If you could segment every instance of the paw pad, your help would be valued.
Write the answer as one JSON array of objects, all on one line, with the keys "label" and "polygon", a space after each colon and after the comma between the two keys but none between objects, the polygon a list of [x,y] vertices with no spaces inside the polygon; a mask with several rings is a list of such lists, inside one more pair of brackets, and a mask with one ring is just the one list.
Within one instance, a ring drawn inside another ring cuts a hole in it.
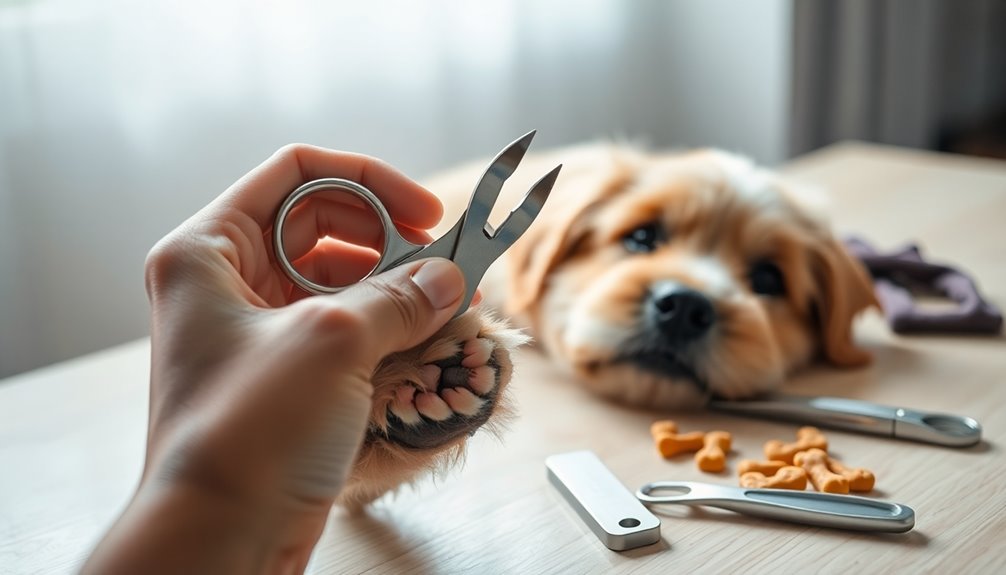
[{"label": "paw pad", "polygon": [[419,381],[405,383],[395,391],[394,398],[388,406],[388,438],[409,447],[428,448],[437,446],[474,431],[487,421],[492,411],[498,385],[498,369],[494,360],[495,342],[485,338],[474,338],[463,343],[458,354],[423,365],[419,371]]}]

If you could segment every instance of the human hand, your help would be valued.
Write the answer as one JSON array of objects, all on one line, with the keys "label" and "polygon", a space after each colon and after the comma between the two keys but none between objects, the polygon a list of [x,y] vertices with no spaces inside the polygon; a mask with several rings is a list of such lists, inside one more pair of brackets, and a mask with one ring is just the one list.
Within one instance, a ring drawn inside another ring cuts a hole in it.
[{"label": "human hand", "polygon": [[[174,553],[155,554],[165,570],[302,571],[364,436],[371,404],[370,376],[383,356],[420,344],[450,320],[462,298],[465,280],[455,265],[445,260],[418,261],[365,280],[336,295],[306,297],[283,275],[272,254],[271,226],[275,211],[286,195],[304,182],[323,177],[340,177],[360,182],[380,197],[403,236],[415,242],[429,242],[424,230],[438,223],[442,208],[434,195],[374,158],[299,145],[283,148],[157,244],[148,257],[145,276],[152,309],[152,357],[149,429],[145,469],[134,500],[92,558],[92,565],[150,567],[151,551],[174,541]],[[304,275],[322,284],[344,285],[364,275],[376,262],[381,234],[377,216],[352,204],[312,197],[296,208],[287,220],[286,253]],[[334,235],[352,244],[321,240]],[[157,533],[150,534],[150,521],[157,522]]]}]

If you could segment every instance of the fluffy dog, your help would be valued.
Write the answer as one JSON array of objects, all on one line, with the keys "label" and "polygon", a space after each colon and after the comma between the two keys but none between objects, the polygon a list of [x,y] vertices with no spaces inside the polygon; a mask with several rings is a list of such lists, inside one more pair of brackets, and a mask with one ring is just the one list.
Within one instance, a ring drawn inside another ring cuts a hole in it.
[{"label": "fluffy dog", "polygon": [[[528,232],[503,256],[481,285],[488,302],[524,323],[550,356],[574,371],[585,386],[605,396],[631,404],[671,409],[701,403],[709,397],[743,398],[776,388],[786,375],[818,354],[839,367],[867,364],[871,356],[852,342],[851,324],[858,311],[877,305],[868,273],[837,242],[826,222],[800,203],[795,191],[774,174],[739,156],[716,150],[661,155],[617,145],[592,145],[526,158],[496,205],[505,209],[518,203],[513,194],[530,188],[521,174],[535,175],[557,163],[565,164],[546,206]],[[428,183],[451,206],[463,206],[479,168],[472,165],[444,175]]]},{"label": "fluffy dog", "polygon": [[[551,356],[575,372],[586,387],[621,402],[663,408],[678,408],[702,402],[711,395],[739,399],[775,388],[789,372],[819,354],[839,366],[857,366],[869,361],[869,355],[852,343],[850,326],[857,312],[876,304],[868,273],[841,248],[824,221],[805,209],[781,179],[743,158],[713,149],[681,154],[651,154],[629,147],[594,145],[527,157],[505,188],[489,223],[498,224],[536,177],[559,162],[565,164],[545,208],[527,232],[491,269],[481,287],[487,303],[527,326]],[[521,335],[476,307],[415,349],[387,358],[374,375],[375,396],[370,433],[340,502],[355,509],[425,471],[446,467],[461,457],[467,437],[484,424],[491,429],[509,413],[505,390],[511,374],[510,352],[524,341]],[[426,185],[444,199],[448,226],[465,206],[486,162],[481,161],[435,178]]]}]

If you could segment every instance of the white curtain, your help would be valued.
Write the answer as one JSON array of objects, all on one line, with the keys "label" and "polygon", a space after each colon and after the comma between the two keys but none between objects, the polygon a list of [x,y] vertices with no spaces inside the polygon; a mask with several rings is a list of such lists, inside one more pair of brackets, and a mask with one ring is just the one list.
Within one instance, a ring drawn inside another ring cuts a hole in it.
[{"label": "white curtain", "polygon": [[375,154],[418,177],[461,160],[487,155],[526,130],[537,127],[536,149],[599,137],[625,137],[663,146],[719,145],[774,163],[784,158],[788,85],[789,3],[785,0],[648,1],[592,0],[439,1],[393,0],[342,1],[134,0],[0,0],[0,377],[138,337],[147,331],[141,267],[146,251],[159,238],[279,146],[294,140]]}]

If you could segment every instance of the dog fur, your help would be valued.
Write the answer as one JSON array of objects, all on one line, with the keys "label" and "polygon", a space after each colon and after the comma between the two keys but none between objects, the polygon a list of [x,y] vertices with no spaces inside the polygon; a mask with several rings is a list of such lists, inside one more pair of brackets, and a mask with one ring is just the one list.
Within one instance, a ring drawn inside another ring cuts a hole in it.
[{"label": "dog fur", "polygon": [[[623,402],[659,408],[678,408],[703,403],[710,395],[739,399],[777,388],[790,372],[819,356],[843,368],[864,365],[871,357],[852,340],[852,321],[860,311],[877,305],[868,272],[841,247],[825,219],[807,206],[797,188],[743,157],[715,149],[677,153],[654,153],[622,145],[592,144],[525,158],[497,205],[509,210],[537,177],[559,162],[563,169],[543,211],[525,234],[488,273],[481,287],[487,301],[525,326],[553,359],[571,369],[589,390]],[[682,346],[638,341],[653,336],[642,309],[657,283],[673,284],[704,296],[713,306],[715,323],[703,337]],[[446,206],[460,205],[479,169],[478,164],[457,169],[429,182],[430,189],[444,195]],[[625,249],[625,238],[640,226],[657,224],[665,236],[650,253],[631,253]],[[772,266],[780,272],[785,292],[771,296],[753,292],[751,280],[753,266]],[[672,358],[654,365],[654,354]],[[497,212],[493,224],[506,214]]]}]

